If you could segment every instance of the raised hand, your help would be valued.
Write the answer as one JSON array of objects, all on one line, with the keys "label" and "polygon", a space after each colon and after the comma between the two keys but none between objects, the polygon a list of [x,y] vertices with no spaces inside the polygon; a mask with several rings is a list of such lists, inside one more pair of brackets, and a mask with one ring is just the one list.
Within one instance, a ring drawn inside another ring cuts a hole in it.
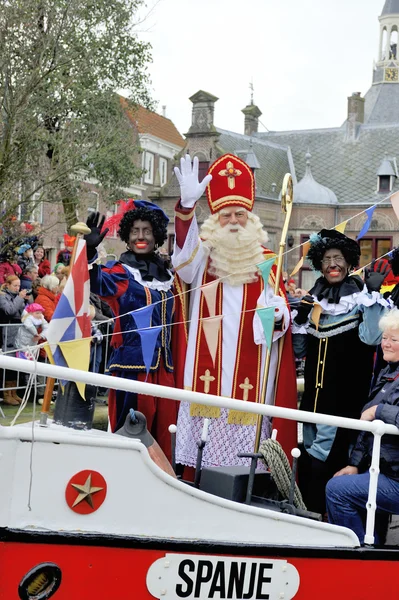
[{"label": "raised hand", "polygon": [[386,277],[390,274],[392,270],[388,262],[382,258],[378,260],[373,260],[371,264],[370,268],[365,268],[365,283],[369,292],[375,291],[379,292],[381,286]]},{"label": "raised hand", "polygon": [[310,294],[306,294],[301,300],[298,305],[295,306],[298,314],[295,316],[294,321],[299,325],[306,323],[309,315],[314,305],[314,299]]},{"label": "raised hand", "polygon": [[89,260],[94,257],[96,253],[96,249],[103,240],[109,230],[107,227],[104,231],[101,231],[104,224],[105,218],[104,214],[100,219],[100,212],[92,212],[88,217],[86,222],[87,226],[91,229],[90,233],[85,235],[84,238],[86,241],[87,255]]},{"label": "raised hand", "polygon": [[193,163],[191,163],[191,159],[189,154],[186,155],[180,159],[180,170],[177,166],[174,169],[175,174],[180,186],[181,204],[184,208],[192,208],[200,197],[202,196],[208,184],[212,180],[212,175],[208,175],[203,179],[201,183],[198,180],[198,157],[194,157]]}]

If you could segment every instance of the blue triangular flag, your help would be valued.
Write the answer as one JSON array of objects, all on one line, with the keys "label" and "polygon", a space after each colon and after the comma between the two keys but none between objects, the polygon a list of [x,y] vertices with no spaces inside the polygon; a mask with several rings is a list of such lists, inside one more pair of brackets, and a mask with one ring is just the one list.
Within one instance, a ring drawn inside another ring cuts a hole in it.
[{"label": "blue triangular flag", "polygon": [[366,215],[367,213],[367,218],[358,236],[357,235],[357,240],[360,240],[368,231],[370,227],[372,220],[372,218],[376,205],[373,206],[365,210]]},{"label": "blue triangular flag", "polygon": [[153,359],[154,351],[159,333],[162,329],[162,326],[156,326],[149,329],[138,331],[141,339],[142,353],[147,375],[149,373],[151,365]]},{"label": "blue triangular flag", "polygon": [[256,311],[261,321],[265,336],[266,344],[270,352],[271,352],[272,341],[274,329],[275,309],[274,307],[266,307],[262,308],[257,308]]},{"label": "blue triangular flag", "polygon": [[141,309],[133,311],[130,313],[134,319],[135,323],[136,323],[137,329],[146,329],[151,327],[151,319],[153,311],[155,304],[150,305],[146,306]]},{"label": "blue triangular flag", "polygon": [[61,318],[74,317],[76,316],[68,298],[67,298],[65,294],[61,294],[54,313],[53,319]]},{"label": "blue triangular flag", "polygon": [[271,258],[267,259],[261,263],[260,263],[256,265],[261,272],[264,282],[265,289],[267,287],[270,273],[272,267],[275,262],[276,257],[275,255]]},{"label": "blue triangular flag", "polygon": [[76,338],[76,318],[74,318],[74,319],[70,324],[66,330],[64,332],[60,341],[68,341],[75,340]]}]

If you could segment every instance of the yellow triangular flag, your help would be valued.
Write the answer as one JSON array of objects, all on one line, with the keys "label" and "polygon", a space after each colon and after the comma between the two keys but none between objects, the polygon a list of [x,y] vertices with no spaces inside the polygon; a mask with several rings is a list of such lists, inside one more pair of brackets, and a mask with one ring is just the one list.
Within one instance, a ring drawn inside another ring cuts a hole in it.
[{"label": "yellow triangular flag", "polygon": [[[68,367],[84,371],[88,371],[90,362],[90,350],[91,338],[85,338],[66,342],[60,342],[58,345],[68,365]],[[82,398],[85,399],[85,383],[80,382],[76,382],[77,387]]]},{"label": "yellow triangular flag", "polygon": [[304,261],[304,259],[305,258],[301,257],[297,264],[294,268],[290,275],[290,277],[292,277],[302,268]]},{"label": "yellow triangular flag", "polygon": [[399,219],[399,192],[395,192],[397,193],[392,194],[390,198],[391,204],[393,209],[395,213],[397,218]]},{"label": "yellow triangular flag", "polygon": [[322,310],[322,309],[321,305],[315,303],[312,310],[311,317],[312,320],[315,325],[316,331],[318,331],[320,317]]},{"label": "yellow triangular flag", "polygon": [[306,241],[302,246],[302,256],[301,258],[296,265],[290,275],[290,277],[294,276],[302,267],[304,263],[304,260],[306,257],[310,248],[310,241]]},{"label": "yellow triangular flag", "polygon": [[339,232],[343,234],[344,234],[348,221],[349,220],[346,220],[341,223],[335,226],[334,229]]}]

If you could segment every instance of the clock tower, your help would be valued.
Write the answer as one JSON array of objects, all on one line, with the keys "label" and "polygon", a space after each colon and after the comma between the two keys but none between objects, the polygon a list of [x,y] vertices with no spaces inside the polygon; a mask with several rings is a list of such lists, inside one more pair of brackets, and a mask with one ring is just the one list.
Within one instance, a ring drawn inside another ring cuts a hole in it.
[{"label": "clock tower", "polygon": [[379,18],[380,29],[378,58],[374,65],[372,84],[364,97],[364,125],[398,123],[399,107],[399,47],[398,42],[399,20],[399,0],[385,0],[382,12]]},{"label": "clock tower", "polygon": [[373,74],[373,84],[386,84],[399,83],[399,53],[398,42],[399,20],[399,0],[386,0],[384,6],[381,16],[379,17],[380,27],[379,55]]}]

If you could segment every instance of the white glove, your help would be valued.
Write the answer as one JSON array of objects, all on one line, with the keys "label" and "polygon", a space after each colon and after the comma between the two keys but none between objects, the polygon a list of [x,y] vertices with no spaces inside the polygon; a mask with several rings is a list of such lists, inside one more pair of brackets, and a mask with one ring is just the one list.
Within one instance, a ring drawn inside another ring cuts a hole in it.
[{"label": "white glove", "polygon": [[180,186],[181,204],[184,208],[192,208],[200,197],[202,196],[208,184],[212,180],[212,175],[207,175],[199,184],[198,177],[198,157],[194,157],[193,164],[191,162],[190,154],[186,154],[186,156],[181,158],[180,163],[180,169],[177,167],[173,168]]}]

